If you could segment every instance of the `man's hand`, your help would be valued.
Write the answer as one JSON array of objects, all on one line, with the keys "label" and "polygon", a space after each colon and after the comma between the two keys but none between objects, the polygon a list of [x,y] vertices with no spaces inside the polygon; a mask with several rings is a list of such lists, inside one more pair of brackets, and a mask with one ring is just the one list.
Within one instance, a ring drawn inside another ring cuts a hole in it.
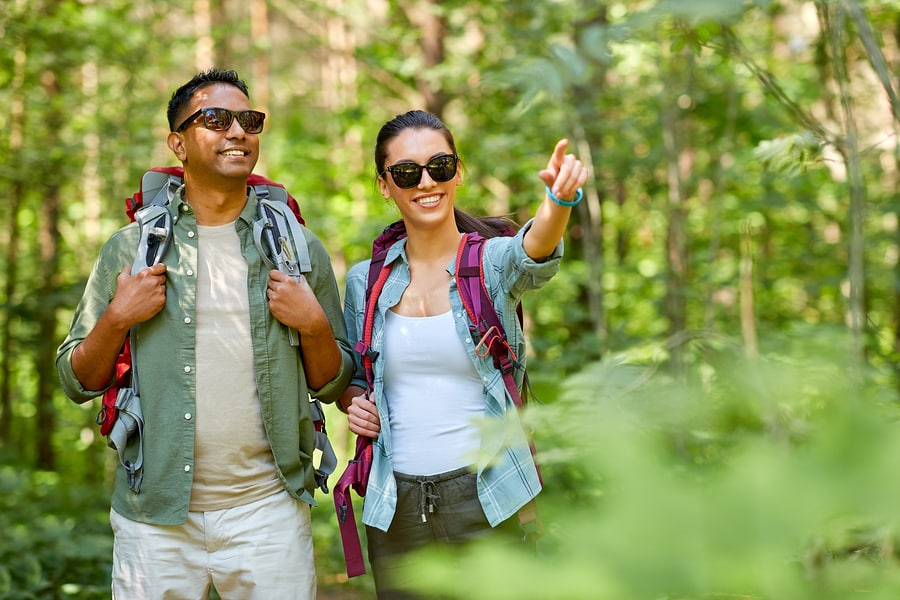
[{"label": "man's hand", "polygon": [[72,353],[72,368],[81,385],[88,390],[99,390],[105,388],[112,380],[116,360],[131,327],[150,319],[164,309],[166,298],[166,265],[161,263],[144,269],[131,276],[131,266],[125,266],[117,277],[117,285],[114,297],[92,330]]},{"label": "man's hand", "polygon": [[331,331],[326,315],[312,289],[303,275],[296,279],[278,270],[270,270],[267,288],[267,295],[269,302],[269,308],[273,316],[280,322],[289,328],[296,329],[301,335],[322,335],[323,328]]},{"label": "man's hand", "polygon": [[150,267],[143,269],[136,274],[132,275],[130,266],[125,266],[117,277],[117,286],[115,295],[106,311],[114,322],[122,324],[126,330],[136,324],[147,321],[160,312],[165,305],[166,297],[166,274],[167,266],[163,263],[159,263]]}]

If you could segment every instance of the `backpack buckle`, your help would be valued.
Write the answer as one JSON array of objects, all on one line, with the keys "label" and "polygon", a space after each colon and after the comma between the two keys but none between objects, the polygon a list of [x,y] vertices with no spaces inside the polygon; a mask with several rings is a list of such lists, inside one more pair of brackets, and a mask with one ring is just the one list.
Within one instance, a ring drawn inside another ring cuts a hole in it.
[{"label": "backpack buckle", "polygon": [[491,326],[482,336],[475,349],[475,354],[480,358],[485,358],[490,355],[494,357],[495,366],[505,372],[512,369],[513,365],[517,362],[517,356],[509,345],[508,341],[497,326]]}]

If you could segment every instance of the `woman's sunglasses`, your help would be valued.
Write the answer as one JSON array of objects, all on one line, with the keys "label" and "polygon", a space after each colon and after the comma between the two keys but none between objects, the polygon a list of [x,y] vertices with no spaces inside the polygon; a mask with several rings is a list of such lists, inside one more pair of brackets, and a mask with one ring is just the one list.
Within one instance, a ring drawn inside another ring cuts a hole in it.
[{"label": "woman's sunglasses", "polygon": [[381,175],[389,171],[396,186],[402,189],[408,189],[417,186],[421,179],[423,170],[427,170],[431,179],[436,182],[445,182],[451,180],[457,173],[458,157],[455,153],[436,157],[425,165],[421,165],[411,162],[399,163],[385,168]]},{"label": "woman's sunglasses", "polygon": [[174,131],[181,132],[193,123],[197,118],[202,116],[202,122],[205,128],[215,131],[224,131],[230,128],[235,118],[246,133],[257,134],[261,133],[263,129],[265,114],[256,110],[233,111],[225,108],[215,107],[211,107],[198,110],[182,122]]}]

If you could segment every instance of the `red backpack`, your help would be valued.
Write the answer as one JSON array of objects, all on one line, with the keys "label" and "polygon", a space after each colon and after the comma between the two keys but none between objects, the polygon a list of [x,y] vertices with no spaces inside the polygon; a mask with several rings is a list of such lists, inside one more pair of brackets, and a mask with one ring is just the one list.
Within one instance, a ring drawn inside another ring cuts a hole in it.
[{"label": "red backpack", "polygon": [[[521,365],[508,342],[504,329],[485,286],[482,268],[482,256],[486,239],[473,231],[462,236],[457,253],[455,278],[463,304],[468,314],[473,338],[479,340],[475,353],[482,358],[492,355],[495,367],[501,371],[507,389],[517,408],[524,408],[524,403],[513,375],[514,370]],[[355,454],[333,490],[333,496],[339,524],[348,578],[366,573],[349,490],[353,489],[361,498],[365,496],[372,460],[372,438],[357,435]],[[400,220],[387,227],[374,242],[371,262],[369,267],[365,297],[364,319],[361,338],[354,349],[361,355],[369,392],[374,388],[372,362],[375,357],[370,347],[375,313],[378,299],[391,270],[391,265],[384,264],[388,250],[395,242],[407,236],[404,223]],[[527,513],[520,511],[520,520],[535,521],[537,517],[533,509]],[[520,304],[516,309],[521,323],[522,315]],[[531,452],[535,455],[535,448],[531,442]],[[511,230],[505,235],[514,235]]]},{"label": "red backpack", "polygon": [[[148,220],[140,209],[153,206],[165,207],[183,181],[183,167],[154,167],[142,176],[140,189],[125,201],[126,213],[131,221],[141,222],[142,233],[135,264],[148,267],[162,259],[171,237],[171,220],[163,207]],[[143,418],[139,401],[123,409],[122,391],[132,387],[137,388],[133,370],[131,339],[129,334],[115,364],[115,383],[103,394],[101,408],[96,418],[102,436],[106,436],[110,446],[119,451],[120,459],[128,474],[129,484],[135,492],[139,491],[142,473],[142,451],[136,461],[128,461],[123,457],[124,446],[134,429],[141,436]],[[327,478],[336,468],[336,457],[327,436],[323,411],[318,400],[312,400],[310,406],[315,429],[316,446],[322,453],[320,464],[315,471],[316,484],[327,494]],[[253,186],[260,201],[271,200],[269,206],[285,204],[296,219],[297,224],[305,224],[298,203],[282,185],[257,174],[250,174],[246,185]],[[302,232],[291,231],[294,237],[301,236]],[[264,258],[268,260],[266,253],[261,250]],[[309,271],[305,265],[300,271]],[[128,424],[123,428],[123,418]],[[298,256],[305,246],[297,251]],[[146,228],[152,230],[148,236]],[[295,338],[292,331],[292,344]],[[302,263],[299,255],[296,259]]]},{"label": "red backpack", "polygon": [[[183,167],[153,167],[142,177],[140,189],[125,201],[126,213],[131,222],[135,221],[137,211],[145,205],[145,198],[149,199],[147,203],[157,202],[156,198],[165,196],[170,197],[183,181]],[[126,337],[125,343],[116,363],[114,385],[104,393],[102,407],[96,418],[102,436],[107,436],[115,423],[118,413],[115,403],[119,388],[129,385],[131,378],[131,364],[130,337]],[[282,185],[252,173],[248,180],[248,185],[270,185],[285,189]],[[285,190],[288,205],[300,223],[305,224],[297,201]]]}]

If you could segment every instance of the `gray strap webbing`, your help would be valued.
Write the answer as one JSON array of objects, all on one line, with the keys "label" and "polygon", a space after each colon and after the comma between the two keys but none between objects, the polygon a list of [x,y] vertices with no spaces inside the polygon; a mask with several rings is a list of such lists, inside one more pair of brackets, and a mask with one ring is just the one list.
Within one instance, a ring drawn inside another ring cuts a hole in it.
[{"label": "gray strap webbing", "polygon": [[[257,185],[258,217],[253,224],[254,242],[262,258],[270,269],[276,269],[299,281],[302,274],[311,272],[311,263],[302,229],[296,217],[286,203],[269,199],[266,187]],[[299,335],[295,329],[288,329],[290,343],[294,346],[299,346]]]},{"label": "gray strap webbing", "polygon": [[323,410],[320,401],[311,397],[310,402],[311,416],[314,422],[322,422],[322,431],[318,430],[314,431],[314,436],[315,448],[321,452],[321,456],[319,466],[314,468],[314,473],[316,484],[324,493],[328,494],[327,478],[336,470],[338,461],[334,450],[327,435],[324,425],[325,420]]},{"label": "gray strap webbing", "polygon": [[[143,436],[144,422],[140,397],[136,355],[137,347],[137,328],[133,326],[129,334],[131,338],[131,386],[119,389],[116,400],[117,418],[107,437],[107,444],[117,451],[120,462],[125,470],[129,487],[137,494],[140,490],[143,474]],[[132,275],[161,261],[171,243],[172,233],[172,217],[165,205],[154,202],[142,208],[135,213],[135,219],[140,229],[140,237],[137,251],[131,271]],[[124,457],[129,438],[133,435],[137,435],[137,456],[133,461]],[[171,180],[167,179],[167,189],[171,189]],[[162,193],[155,195],[155,201]]]},{"label": "gray strap webbing", "polygon": [[261,193],[257,185],[258,211],[258,218],[254,223],[254,241],[263,259],[270,268],[276,268],[296,278],[299,274],[311,272],[311,263],[302,227],[294,214],[286,203],[271,200]]},{"label": "gray strap webbing", "polygon": [[[117,451],[120,461],[126,472],[128,486],[137,494],[140,490],[143,474],[143,433],[144,423],[140,398],[132,388],[120,388],[116,400],[116,406],[118,410],[116,421],[108,436],[108,445]],[[125,457],[125,451],[129,438],[133,433],[137,435],[138,448],[136,457],[133,462]]]},{"label": "gray strap webbing", "polygon": [[133,276],[142,269],[157,264],[163,257],[171,241],[172,225],[172,218],[167,208],[161,205],[152,204],[142,208],[135,213],[135,220],[139,225],[141,233],[138,248],[131,272]]},{"label": "gray strap webbing", "polygon": [[[295,215],[286,202],[286,193],[283,198],[273,199],[270,194],[270,190],[274,193],[281,193],[280,188],[269,188],[265,186],[255,186],[258,203],[258,217],[254,224],[254,242],[264,261],[270,269],[277,269],[296,279],[302,274],[311,272],[311,262],[302,227]],[[337,468],[337,457],[324,427],[325,417],[319,399],[310,398],[310,409],[313,422],[322,422],[322,429],[314,431],[314,447],[322,453],[318,466],[313,465],[316,484],[324,493],[328,493],[327,479]],[[292,345],[299,345],[299,339],[295,331],[290,330],[290,340]]]}]

